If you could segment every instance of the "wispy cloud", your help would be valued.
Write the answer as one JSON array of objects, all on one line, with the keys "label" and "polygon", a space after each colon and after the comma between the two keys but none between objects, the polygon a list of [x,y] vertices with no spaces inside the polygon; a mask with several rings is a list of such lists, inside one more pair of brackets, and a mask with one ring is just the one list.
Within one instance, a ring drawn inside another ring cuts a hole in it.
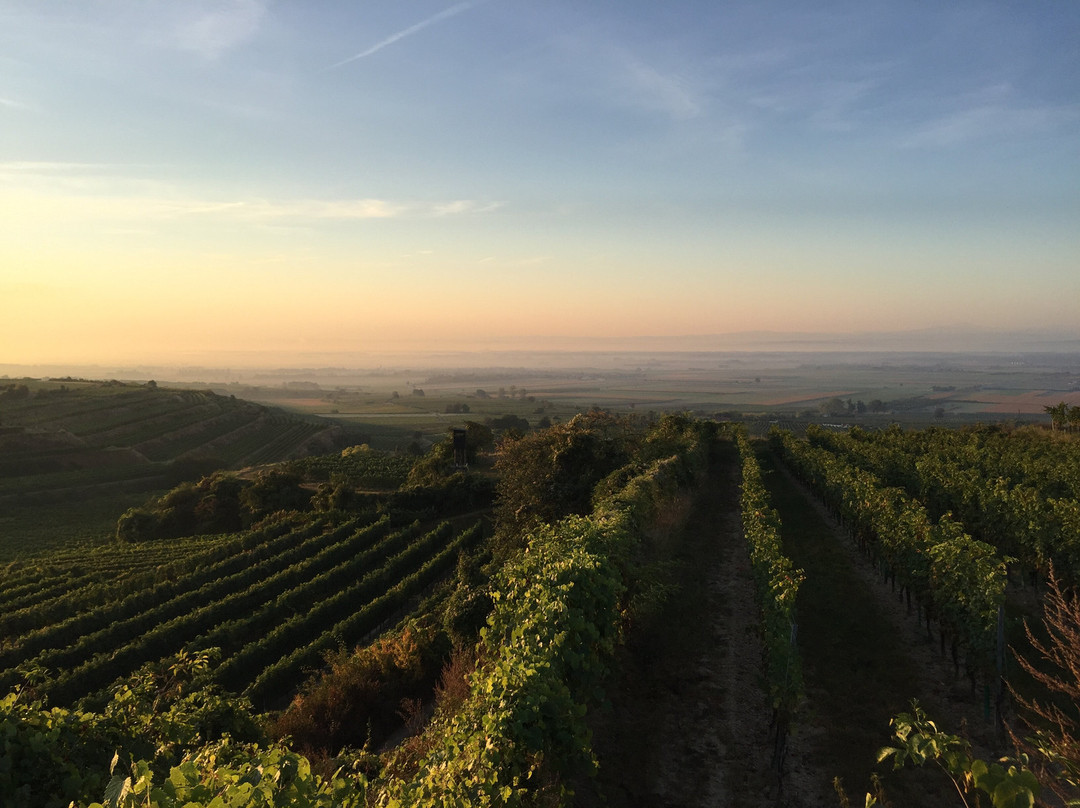
[{"label": "wispy cloud", "polygon": [[1074,126],[1080,118],[1080,107],[1042,106],[1012,106],[1006,103],[987,103],[963,107],[927,122],[917,128],[902,144],[910,148],[941,148],[957,146],[977,140],[992,138],[1027,136],[1037,133],[1050,131],[1065,126]]},{"label": "wispy cloud", "polygon": [[641,105],[664,112],[676,119],[688,119],[698,116],[703,110],[702,102],[685,77],[663,72],[635,59],[629,59],[625,64],[625,74],[636,98]]},{"label": "wispy cloud", "polygon": [[188,195],[166,184],[109,177],[109,167],[75,163],[0,162],[0,210],[5,216],[24,221],[90,221],[132,224],[190,219],[217,220],[272,225],[293,222],[340,222],[404,218],[417,219],[484,214],[501,207],[503,203],[461,199],[444,202],[401,201],[377,198],[331,199],[307,198],[285,199],[258,198],[212,199]]},{"label": "wispy cloud", "polygon": [[43,161],[6,161],[0,163],[0,174],[11,173],[40,174],[49,174],[68,173],[74,171],[98,170],[107,166],[103,164],[71,162]]},{"label": "wispy cloud", "polygon": [[235,47],[252,37],[258,29],[266,10],[265,0],[229,0],[229,2],[217,3],[205,7],[193,18],[182,21],[174,29],[174,44],[182,50],[196,53],[209,60],[217,59],[222,53]]},{"label": "wispy cloud", "polygon": [[550,89],[555,97],[579,95],[602,107],[614,107],[682,121],[699,117],[706,112],[709,100],[702,83],[701,71],[694,61],[677,52],[636,42],[624,43],[605,31],[587,30],[561,34],[553,40],[563,57],[551,66]]},{"label": "wispy cloud", "polygon": [[17,109],[22,110],[29,109],[28,105],[12,99],[4,97],[0,97],[0,107],[11,109]]},{"label": "wispy cloud", "polygon": [[493,211],[503,206],[503,202],[480,202],[473,200],[456,200],[448,203],[437,204],[432,209],[433,214],[438,217],[458,215],[473,213],[485,213]]},{"label": "wispy cloud", "polygon": [[481,0],[471,0],[467,2],[460,2],[438,13],[387,37],[363,51],[331,65],[328,69],[333,69],[370,56],[387,47],[428,27],[467,11],[480,4]]},{"label": "wispy cloud", "polygon": [[336,200],[305,199],[280,201],[260,199],[224,202],[165,202],[161,210],[178,215],[223,215],[259,221],[290,219],[339,221],[372,219],[417,218],[475,215],[490,212],[502,206],[502,202],[482,202],[471,200],[458,200],[442,203],[414,203],[372,198]]}]

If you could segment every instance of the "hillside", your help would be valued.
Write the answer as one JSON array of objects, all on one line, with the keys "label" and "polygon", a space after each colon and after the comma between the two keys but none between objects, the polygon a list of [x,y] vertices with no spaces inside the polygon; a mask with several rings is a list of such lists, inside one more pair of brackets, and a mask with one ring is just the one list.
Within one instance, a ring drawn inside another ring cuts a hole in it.
[{"label": "hillside", "polygon": [[[1004,428],[774,432],[769,442],[751,442],[742,428],[680,415],[633,419],[595,410],[543,430],[509,434],[493,445],[490,429],[470,424],[467,471],[455,468],[449,437],[417,461],[361,448],[269,468],[247,479],[219,473],[180,487],[124,517],[139,529],[119,531],[134,543],[39,557],[1,570],[0,681],[12,690],[0,713],[7,737],[0,797],[13,804],[28,794],[84,805],[111,790],[118,805],[205,805],[217,794],[244,805],[243,789],[260,784],[266,805],[829,805],[836,776],[859,803],[876,776],[895,805],[949,804],[957,789],[935,765],[893,773],[875,754],[891,741],[890,723],[917,698],[941,729],[921,723],[910,737],[947,745],[968,798],[1006,784],[1002,807],[1059,787],[1076,796],[1067,770],[1040,767],[1047,749],[1072,766],[1067,738],[1050,734],[1009,772],[978,763],[1016,753],[1001,721],[1024,732],[1028,701],[1043,699],[1068,678],[1034,683],[1011,654],[1004,669],[1016,698],[999,689],[1000,629],[1018,655],[1049,671],[1024,638],[1021,618],[1040,623],[1039,602],[1055,603],[1054,565],[1069,584],[1076,576],[1077,442],[1060,431]],[[120,769],[110,777],[101,748],[120,749]],[[1080,608],[1065,601],[1063,626],[1080,626]],[[1067,702],[1066,734],[1080,722]]]},{"label": "hillside", "polygon": [[348,443],[341,427],[206,391],[169,390],[151,382],[143,385],[68,379],[44,381],[27,379],[0,384],[0,522],[7,536],[0,546],[0,559],[13,557],[16,550],[60,545],[49,537],[52,530],[70,538],[72,523],[96,512],[93,529],[80,533],[89,539],[128,507],[145,499],[148,492],[165,490],[183,480],[194,480],[217,469],[233,469],[326,451]]}]

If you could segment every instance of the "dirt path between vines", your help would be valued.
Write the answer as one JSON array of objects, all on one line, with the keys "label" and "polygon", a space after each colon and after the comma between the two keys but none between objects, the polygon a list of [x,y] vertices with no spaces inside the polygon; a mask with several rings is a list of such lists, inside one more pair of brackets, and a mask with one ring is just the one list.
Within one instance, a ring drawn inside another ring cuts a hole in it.
[{"label": "dirt path between vines", "polygon": [[742,538],[738,501],[738,470],[733,447],[723,446],[724,454],[682,515],[681,526],[659,541],[658,554],[667,559],[664,571],[657,574],[672,588],[663,606],[631,625],[620,664],[621,674],[611,693],[612,708],[599,715],[594,727],[594,745],[601,768],[596,782],[578,788],[578,806],[697,806],[774,805],[778,786],[770,768],[769,720],[771,713],[760,684],[761,648],[749,561]]},{"label": "dirt path between vines", "polygon": [[[616,680],[610,687],[611,709],[599,712],[594,721],[594,746],[601,769],[595,781],[575,784],[580,807],[760,806],[764,808],[841,805],[831,782],[839,775],[856,805],[863,801],[878,748],[890,742],[889,718],[917,697],[943,730],[960,733],[964,725],[983,754],[993,754],[993,725],[983,718],[982,701],[925,632],[823,509],[785,471],[763,464],[773,500],[784,524],[785,548],[807,575],[799,596],[799,642],[807,694],[792,730],[783,777],[778,778],[771,764],[770,709],[762,690],[759,618],[738,508],[738,464],[734,447],[725,445],[712,473],[656,550],[668,563],[657,576],[672,588],[663,604],[631,625]],[[898,806],[957,805],[952,784],[936,772],[919,770],[885,774],[886,795]]]}]

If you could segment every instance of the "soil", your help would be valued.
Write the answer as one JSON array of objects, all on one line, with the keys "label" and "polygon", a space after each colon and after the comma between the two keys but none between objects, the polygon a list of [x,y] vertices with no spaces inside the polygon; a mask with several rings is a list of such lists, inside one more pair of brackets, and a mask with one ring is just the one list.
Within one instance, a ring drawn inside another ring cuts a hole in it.
[{"label": "soil", "polygon": [[874,769],[882,771],[887,797],[898,806],[960,804],[951,782],[935,770],[888,772],[874,763],[877,750],[891,741],[889,718],[917,698],[943,731],[967,734],[975,742],[977,754],[994,757],[1000,751],[994,721],[985,719],[981,689],[974,693],[962,670],[957,676],[950,656],[941,656],[936,634],[930,639],[907,606],[879,577],[851,540],[805,490],[780,469],[768,475],[791,557],[808,572],[799,596],[799,638],[806,694],[792,728],[782,772],[774,764],[770,727],[772,712],[762,689],[759,619],[738,507],[738,467],[733,446],[726,450],[673,529],[657,539],[656,554],[667,561],[663,568],[670,591],[662,606],[637,615],[629,627],[616,681],[610,687],[610,707],[596,714],[592,727],[599,770],[594,780],[574,784],[577,806],[768,806],[840,806],[832,779],[841,777],[853,804],[862,805]]},{"label": "soil", "polygon": [[666,578],[671,589],[662,609],[639,617],[629,628],[619,676],[611,694],[611,709],[599,713],[593,729],[599,771],[595,782],[578,787],[578,806],[691,806],[774,805],[780,783],[771,767],[770,712],[760,680],[762,653],[749,561],[742,538],[738,501],[738,467],[729,452],[695,496],[680,526],[658,541],[656,552],[670,559]]}]

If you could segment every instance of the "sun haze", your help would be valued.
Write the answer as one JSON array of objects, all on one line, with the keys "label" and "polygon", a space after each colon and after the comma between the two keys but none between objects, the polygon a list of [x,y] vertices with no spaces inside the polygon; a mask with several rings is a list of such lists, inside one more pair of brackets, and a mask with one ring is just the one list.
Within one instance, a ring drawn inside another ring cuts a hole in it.
[{"label": "sun haze", "polygon": [[1056,329],[1077,337],[1080,309],[1080,3],[545,2],[275,3],[264,0],[171,2],[71,1],[0,6],[0,362],[170,361],[222,352],[380,351],[397,346],[571,345],[591,339],[773,332],[899,331],[964,325],[984,329]]}]

